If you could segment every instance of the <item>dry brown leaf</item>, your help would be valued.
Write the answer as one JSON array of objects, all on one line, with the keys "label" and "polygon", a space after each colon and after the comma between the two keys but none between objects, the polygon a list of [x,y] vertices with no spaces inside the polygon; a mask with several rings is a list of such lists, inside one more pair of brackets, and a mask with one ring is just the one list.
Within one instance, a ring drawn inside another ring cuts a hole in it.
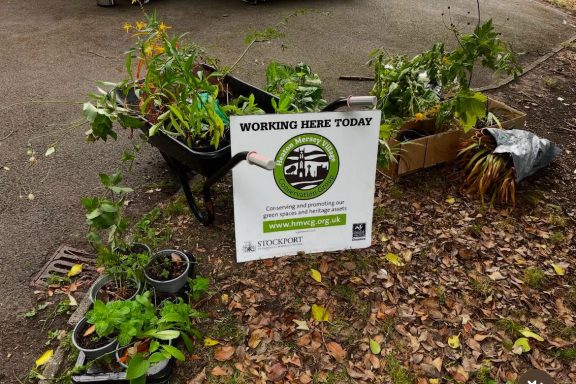
[{"label": "dry brown leaf", "polygon": [[84,337],[88,336],[94,333],[95,331],[95,325],[91,325],[90,327],[86,329],[86,330],[83,334]]},{"label": "dry brown leaf", "polygon": [[187,384],[201,384],[205,383],[207,378],[206,373],[206,368],[203,368],[201,372],[200,372],[193,378],[187,381]]},{"label": "dry brown leaf", "polygon": [[296,343],[297,345],[303,347],[309,345],[311,341],[311,337],[309,334],[305,334],[298,339]]},{"label": "dry brown leaf", "polygon": [[308,384],[312,382],[312,379],[310,374],[308,373],[310,372],[303,372],[299,377],[299,379],[300,383],[304,384]]},{"label": "dry brown leaf", "polygon": [[175,253],[173,253],[172,252],[171,257],[172,262],[177,263],[181,263],[182,261],[182,260],[181,256]]},{"label": "dry brown leaf", "polygon": [[462,366],[459,366],[456,371],[452,376],[458,382],[465,383],[468,381],[469,377],[469,375]]},{"label": "dry brown leaf", "polygon": [[263,329],[257,329],[252,332],[252,333],[248,342],[248,346],[253,349],[257,348],[260,343],[265,335],[267,330]]},{"label": "dry brown leaf", "polygon": [[282,380],[286,375],[287,371],[287,369],[284,365],[280,363],[275,363],[270,369],[270,371],[268,375],[268,379],[274,381]]},{"label": "dry brown leaf", "polygon": [[343,362],[346,356],[346,352],[342,347],[341,345],[335,342],[328,342],[326,345],[327,351],[328,349],[328,354],[335,358],[336,361],[340,363]]},{"label": "dry brown leaf", "polygon": [[228,376],[232,375],[233,371],[231,367],[225,367],[223,368],[219,366],[215,366],[212,370],[211,373],[212,375],[217,376]]},{"label": "dry brown leaf", "polygon": [[224,345],[226,346],[221,346],[216,348],[215,351],[215,359],[219,361],[226,361],[230,359],[234,354],[235,348],[232,346]]},{"label": "dry brown leaf", "polygon": [[441,372],[442,370],[443,359],[440,357],[438,357],[432,361],[432,365],[435,367],[438,372]]}]

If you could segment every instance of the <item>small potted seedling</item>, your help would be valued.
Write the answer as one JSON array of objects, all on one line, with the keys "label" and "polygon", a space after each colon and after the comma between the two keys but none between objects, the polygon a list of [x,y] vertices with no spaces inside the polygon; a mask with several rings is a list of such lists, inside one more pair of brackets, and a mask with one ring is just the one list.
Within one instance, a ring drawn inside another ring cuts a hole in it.
[{"label": "small potted seedling", "polygon": [[168,293],[177,293],[186,285],[189,275],[193,275],[193,267],[190,258],[183,252],[176,250],[164,250],[156,253],[151,257],[150,262],[145,268],[144,273],[147,280],[154,288],[157,292]]},{"label": "small potted seedling", "polygon": [[89,293],[90,300],[94,303],[97,299],[105,302],[112,300],[122,300],[131,299],[141,292],[143,287],[141,283],[142,273],[142,266],[147,264],[151,254],[151,250],[147,245],[139,243],[133,243],[124,250],[120,248],[114,249],[113,256],[109,259],[114,259],[115,263],[108,263],[105,274],[98,279],[91,287]]}]

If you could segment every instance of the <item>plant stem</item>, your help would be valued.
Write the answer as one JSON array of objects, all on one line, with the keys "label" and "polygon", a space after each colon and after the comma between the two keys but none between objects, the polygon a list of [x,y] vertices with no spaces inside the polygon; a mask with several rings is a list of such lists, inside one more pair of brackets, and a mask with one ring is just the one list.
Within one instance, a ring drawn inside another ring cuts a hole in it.
[{"label": "plant stem", "polygon": [[226,73],[227,74],[231,73],[233,70],[243,58],[254,44],[254,43],[258,41],[255,39],[253,39],[250,43],[245,49],[242,53],[237,59],[234,64],[230,67]]}]

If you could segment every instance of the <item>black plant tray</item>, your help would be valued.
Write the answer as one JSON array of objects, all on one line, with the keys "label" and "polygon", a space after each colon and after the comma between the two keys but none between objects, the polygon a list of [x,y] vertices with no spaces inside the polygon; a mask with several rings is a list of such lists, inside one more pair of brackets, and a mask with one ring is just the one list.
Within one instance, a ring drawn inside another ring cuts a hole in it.
[{"label": "black plant tray", "polygon": [[[85,383],[113,384],[114,383],[129,383],[129,380],[126,380],[126,376],[125,371],[113,372],[107,370],[96,362],[93,366],[88,369],[86,373],[80,375],[72,376],[72,382],[76,384]],[[173,359],[167,359],[153,365],[148,372],[146,380],[146,384],[168,384],[173,372]],[[84,366],[88,362],[83,352],[80,352],[76,362],[76,367]]]}]

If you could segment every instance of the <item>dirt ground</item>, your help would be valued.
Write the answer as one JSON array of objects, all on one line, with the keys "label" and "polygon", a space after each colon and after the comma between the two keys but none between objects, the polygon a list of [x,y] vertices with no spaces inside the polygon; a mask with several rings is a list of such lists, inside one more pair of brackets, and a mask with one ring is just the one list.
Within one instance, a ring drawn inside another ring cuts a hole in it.
[{"label": "dirt ground", "polygon": [[[44,345],[48,332],[63,329],[66,315],[62,314],[47,327],[43,321],[54,310],[60,297],[47,300],[53,303],[31,320],[24,319],[24,314],[45,299],[28,286],[30,280],[56,248],[63,243],[84,248],[84,218],[79,203],[80,197],[98,193],[97,172],[113,172],[122,153],[131,144],[125,136],[115,145],[97,145],[88,150],[81,134],[63,136],[54,162],[45,161],[43,151],[38,153],[39,163],[31,167],[25,149],[29,139],[80,117],[78,105],[48,106],[20,105],[10,110],[1,110],[0,145],[0,244],[0,274],[4,280],[0,288],[0,383],[15,383],[24,378],[38,356],[56,341]],[[37,98],[81,100],[92,90],[95,79],[116,79],[122,74],[123,62],[121,54],[130,43],[120,28],[123,22],[136,20],[141,14],[125,0],[113,11],[95,7],[92,2],[0,1],[0,35],[7,43],[0,62],[1,103],[4,107],[13,103]],[[363,66],[368,51],[382,44],[393,52],[415,53],[450,35],[437,20],[440,10],[429,2],[361,1],[314,2],[320,12],[294,22],[283,41],[289,48],[285,51],[278,45],[259,46],[238,69],[241,78],[261,85],[263,66],[273,58],[293,62],[304,60],[323,76],[328,98],[368,92],[369,84],[338,82],[339,75],[367,75],[371,71]],[[242,38],[248,29],[268,26],[293,10],[311,5],[305,1],[269,1],[264,8],[251,8],[238,1],[223,0],[199,3],[182,0],[153,1],[160,15],[179,32],[192,31],[194,38],[226,63],[231,63],[243,49]],[[261,263],[233,266],[232,215],[229,183],[220,186],[222,199],[216,227],[205,230],[189,218],[188,212],[173,216],[158,225],[176,226],[171,243],[194,250],[200,260],[200,272],[215,278],[214,292],[229,292],[229,296],[244,294],[245,287],[236,282],[239,276],[267,279],[279,266]],[[558,12],[533,1],[508,2],[490,1],[484,16],[498,18],[505,34],[524,55],[523,60],[530,61],[573,34],[572,21]],[[136,218],[174,192],[174,184],[159,155],[150,148],[145,148],[127,183],[138,190],[131,198],[130,211]],[[381,179],[381,198],[393,205],[376,210],[393,216],[376,218],[379,226],[400,231],[404,196],[418,201],[428,194],[408,179],[395,186]],[[543,191],[545,204],[557,205],[564,191],[569,191],[573,181],[559,164],[564,164],[568,153],[563,153],[561,160],[544,177],[534,177],[534,184]],[[236,340],[239,347],[245,340],[239,335],[249,331],[241,321],[248,318],[222,305],[213,315],[215,324],[232,330],[219,336],[222,342]],[[296,265],[281,282],[285,284],[297,275],[305,278],[307,265],[318,266],[323,256],[313,256],[306,266],[291,260],[280,260],[281,267]],[[430,187],[440,204],[445,194],[457,195],[457,191],[445,188],[443,171],[432,169]],[[198,362],[181,366],[179,381],[192,377],[202,368]],[[281,317],[284,306],[269,300],[260,305],[272,315]],[[462,22],[473,1],[452,5]],[[314,366],[309,361],[304,365],[320,378],[330,366]],[[501,98],[522,109],[526,103],[505,92]],[[34,142],[38,151],[51,143],[53,138],[44,137]],[[341,286],[342,291],[334,303],[344,303],[340,296],[356,297]],[[529,105],[546,123],[554,118]],[[561,205],[565,217],[573,217],[573,206]],[[339,286],[351,273],[345,272],[335,280]],[[350,262],[364,263],[359,255],[349,255]],[[381,250],[376,248],[366,254],[375,259]],[[420,28],[407,31],[406,24],[419,23]],[[255,266],[262,271],[263,276],[249,274]],[[366,32],[367,25],[380,25],[379,29]],[[517,14],[504,24],[502,15]],[[380,267],[386,262],[379,259],[370,268]],[[299,297],[304,305],[311,302],[309,297]],[[459,203],[479,207],[463,198]],[[352,352],[351,342],[340,342]],[[333,296],[330,290],[314,294]],[[30,192],[36,196],[34,200],[25,199]],[[209,375],[213,365],[211,361],[206,369]],[[332,255],[325,258],[330,262],[338,257]],[[203,355],[210,356],[211,350],[202,350]],[[342,272],[334,266],[335,277]],[[353,285],[359,292],[365,287]],[[571,98],[566,88],[565,100]],[[208,323],[203,328],[209,335]]]},{"label": "dirt ground", "polygon": [[[375,201],[373,246],[365,250],[299,256],[239,264],[234,263],[232,188],[229,181],[217,185],[217,219],[214,227],[202,227],[190,216],[181,195],[161,204],[166,214],[154,224],[158,229],[171,228],[172,237],[167,243],[193,252],[197,259],[197,274],[211,277],[210,295],[197,305],[209,315],[197,324],[204,335],[220,343],[207,348],[199,340],[196,351],[187,362],[178,364],[173,383],[253,383],[257,382],[332,383],[406,383],[463,382],[486,384],[493,382],[514,382],[530,367],[546,370],[560,384],[576,382],[576,282],[574,275],[576,204],[570,193],[576,186],[576,151],[573,131],[576,81],[576,47],[566,49],[511,84],[489,93],[528,114],[526,128],[561,145],[562,153],[552,165],[520,184],[516,209],[488,208],[458,191],[454,168],[448,165],[425,170],[394,182],[379,174]],[[513,345],[528,329],[537,335],[529,337],[530,351],[519,354]],[[311,307],[316,303],[330,312],[328,323],[311,319]],[[311,267],[321,272],[321,284],[310,278]],[[370,339],[382,348],[377,354],[370,351]],[[563,267],[565,274],[559,274],[550,263]],[[392,263],[389,253],[398,256],[399,263]]]}]

